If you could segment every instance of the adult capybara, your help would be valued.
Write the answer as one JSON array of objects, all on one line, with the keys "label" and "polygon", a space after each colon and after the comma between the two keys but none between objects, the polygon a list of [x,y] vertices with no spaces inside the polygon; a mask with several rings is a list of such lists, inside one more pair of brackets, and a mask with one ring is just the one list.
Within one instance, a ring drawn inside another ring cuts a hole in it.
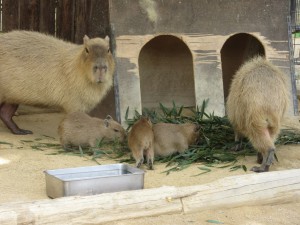
[{"label": "adult capybara", "polygon": [[57,106],[65,110],[67,113],[79,111],[88,112],[96,106],[106,94],[112,85],[114,66],[114,61],[112,55],[109,50],[109,42],[108,38],[103,39],[99,38],[90,39],[84,35],[82,46],[66,42],[50,36],[36,32],[24,31],[13,31],[0,35],[0,118],[9,129],[15,134],[27,134],[33,132],[21,129],[13,122],[12,118],[19,104],[51,106]]},{"label": "adult capybara", "polygon": [[196,124],[190,123],[178,124],[162,123],[158,123],[153,125],[154,139],[154,148],[155,156],[168,156],[172,154],[177,152],[181,153],[188,149],[190,145],[196,144],[199,139],[200,131],[200,126]]},{"label": "adult capybara", "polygon": [[60,124],[58,130],[59,135],[61,144],[65,149],[69,146],[85,146],[96,147],[97,141],[101,141],[103,139],[110,141],[115,140],[122,142],[124,141],[126,136],[126,132],[124,128],[117,122],[113,120],[111,116],[107,116],[105,120],[93,117],[92,117],[82,112],[72,112],[74,113],[67,114]]},{"label": "adult capybara", "polygon": [[128,146],[130,149],[136,161],[136,165],[138,168],[143,164],[144,160],[144,155],[146,155],[147,164],[149,169],[153,169],[154,155],[153,145],[154,137],[152,129],[152,124],[149,118],[145,117],[141,117],[132,127],[128,135]]},{"label": "adult capybara", "polygon": [[229,119],[235,131],[235,138],[237,142],[243,136],[247,137],[254,147],[258,152],[258,162],[262,163],[260,167],[253,167],[252,170],[256,172],[261,172],[268,171],[271,164],[274,158],[275,150],[275,145],[274,143],[280,131],[280,124],[288,105],[289,99],[289,93],[286,75],[265,59],[261,57],[255,57],[244,64],[235,74],[232,81],[226,105],[227,113]]}]

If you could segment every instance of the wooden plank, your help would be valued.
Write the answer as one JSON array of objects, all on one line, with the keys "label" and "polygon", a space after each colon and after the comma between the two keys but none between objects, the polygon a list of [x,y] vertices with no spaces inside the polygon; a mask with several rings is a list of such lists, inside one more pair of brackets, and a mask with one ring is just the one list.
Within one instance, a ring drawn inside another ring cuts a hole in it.
[{"label": "wooden plank", "polygon": [[19,0],[2,0],[2,28],[3,32],[7,32],[19,28]]},{"label": "wooden plank", "polygon": [[110,35],[109,13],[109,0],[91,0],[91,9],[90,14],[88,19],[89,27],[88,34],[92,36],[93,37],[100,37],[104,38],[106,35]]},{"label": "wooden plank", "polygon": [[44,33],[48,33],[54,35],[55,33],[55,16],[56,0],[40,0],[40,5],[39,24],[39,31]]},{"label": "wooden plank", "polygon": [[72,41],[74,41],[74,26],[75,6],[75,0],[58,0],[57,10],[56,25],[56,32],[57,36],[65,40]]},{"label": "wooden plank", "polygon": [[76,0],[75,7],[75,34],[74,39],[75,43],[82,44],[84,35],[89,35],[89,25],[88,19],[90,15],[91,11],[91,0]]},{"label": "wooden plank", "polygon": [[39,10],[40,4],[39,0],[22,0],[24,1],[19,1],[19,7],[20,11],[19,16],[20,16],[19,25],[19,29],[26,30],[31,30],[38,31],[39,29]]},{"label": "wooden plank", "polygon": [[208,184],[185,187],[171,187],[167,186],[158,188],[114,193],[109,193],[91,196],[79,197],[69,197],[51,200],[43,200],[30,202],[16,203],[8,203],[0,205],[0,224],[33,224],[37,225],[44,224],[85,224],[88,220],[88,224],[98,224],[117,220],[126,219],[164,214],[199,212],[210,209],[229,207],[266,204],[275,204],[284,200],[285,202],[299,200],[300,196],[300,169],[277,171],[258,174],[255,173],[237,176],[227,177]]}]

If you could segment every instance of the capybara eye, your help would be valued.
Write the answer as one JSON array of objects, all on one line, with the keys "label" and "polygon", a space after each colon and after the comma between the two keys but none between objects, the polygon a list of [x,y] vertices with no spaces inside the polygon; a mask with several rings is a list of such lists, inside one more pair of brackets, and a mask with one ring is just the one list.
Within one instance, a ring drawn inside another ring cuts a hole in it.
[{"label": "capybara eye", "polygon": [[94,66],[93,69],[94,72],[96,72],[99,67],[98,66]]}]

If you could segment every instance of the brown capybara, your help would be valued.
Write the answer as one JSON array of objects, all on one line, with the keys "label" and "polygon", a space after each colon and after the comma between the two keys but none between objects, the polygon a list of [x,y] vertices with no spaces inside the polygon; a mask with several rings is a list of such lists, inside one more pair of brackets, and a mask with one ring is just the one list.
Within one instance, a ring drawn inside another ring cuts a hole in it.
[{"label": "brown capybara", "polygon": [[111,87],[113,78],[114,66],[114,61],[109,49],[109,42],[108,37],[104,39],[98,38],[89,39],[87,36],[84,36],[82,45],[72,44],[47,35],[36,32],[26,31],[13,31],[0,35],[0,118],[9,129],[15,134],[28,134],[33,132],[21,129],[13,122],[12,118],[19,104],[49,106],[55,106],[64,109],[67,113],[79,111],[88,112],[92,110],[102,99]]},{"label": "brown capybara", "polygon": [[98,141],[100,141],[103,139],[108,141],[117,140],[123,142],[126,136],[126,132],[124,128],[117,122],[112,119],[111,116],[107,116],[105,120],[93,117],[92,117],[82,112],[72,112],[74,113],[67,114],[60,124],[58,130],[60,141],[62,145],[65,149],[69,146],[86,146],[95,147]]},{"label": "brown capybara", "polygon": [[258,152],[258,162],[263,164],[259,167],[253,167],[252,170],[256,172],[261,172],[268,171],[271,164],[274,158],[275,150],[275,145],[274,143],[280,131],[281,121],[286,111],[289,100],[289,93],[286,75],[265,59],[261,57],[255,57],[244,64],[235,74],[232,81],[228,97],[226,106],[228,118],[232,125],[235,131],[235,138],[237,142],[242,136],[247,137],[254,147]]},{"label": "brown capybara", "polygon": [[200,126],[196,124],[190,123],[179,124],[163,123],[158,123],[153,125],[154,139],[154,148],[155,156],[168,156],[172,154],[177,152],[181,153],[188,149],[189,146],[197,143],[199,139],[200,131]]},{"label": "brown capybara", "polygon": [[128,135],[128,146],[131,150],[132,154],[136,161],[136,165],[138,168],[143,164],[144,160],[144,155],[146,155],[147,164],[149,169],[153,169],[154,155],[153,145],[154,137],[152,129],[152,123],[150,119],[145,117],[141,117],[132,127]]}]

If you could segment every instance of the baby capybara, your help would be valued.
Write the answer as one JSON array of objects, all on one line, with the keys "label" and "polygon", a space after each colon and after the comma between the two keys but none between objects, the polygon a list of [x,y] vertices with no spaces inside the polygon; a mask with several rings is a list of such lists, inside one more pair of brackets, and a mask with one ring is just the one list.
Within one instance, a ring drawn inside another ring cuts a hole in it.
[{"label": "baby capybara", "polygon": [[155,156],[168,156],[172,154],[177,152],[181,153],[188,149],[190,145],[196,144],[199,139],[200,131],[200,126],[196,124],[190,123],[178,124],[162,123],[158,123],[153,125],[154,139],[154,148]]},{"label": "baby capybara", "polygon": [[132,127],[128,135],[128,146],[131,150],[132,154],[136,161],[136,165],[138,168],[143,164],[144,160],[144,155],[146,155],[147,164],[149,169],[153,169],[154,155],[153,145],[154,137],[152,129],[152,124],[149,118],[143,117],[141,117]]},{"label": "baby capybara", "polygon": [[0,118],[9,129],[15,134],[28,134],[33,132],[21,129],[13,122],[12,118],[19,104],[50,106],[57,106],[63,109],[68,113],[77,111],[88,112],[92,110],[102,99],[111,87],[113,78],[114,66],[114,61],[109,49],[109,39],[95,38],[91,39],[85,36],[82,45],[73,44],[41,33],[28,31],[13,31],[0,35]]},{"label": "baby capybara", "polygon": [[86,146],[95,147],[98,141],[100,141],[103,139],[109,141],[117,140],[121,142],[125,141],[126,134],[125,129],[117,122],[113,120],[111,116],[107,116],[105,120],[93,117],[92,117],[82,112],[72,112],[74,113],[67,114],[60,124],[58,130],[60,141],[62,145],[65,149],[69,146]]},{"label": "baby capybara", "polygon": [[244,64],[235,74],[232,81],[226,105],[227,113],[229,119],[235,131],[235,138],[237,142],[242,136],[247,137],[254,147],[258,152],[258,161],[262,165],[259,167],[253,167],[252,170],[256,172],[267,172],[274,159],[275,149],[275,145],[274,143],[280,131],[280,125],[287,108],[289,100],[289,93],[286,75],[265,59],[261,57],[255,57]]}]

